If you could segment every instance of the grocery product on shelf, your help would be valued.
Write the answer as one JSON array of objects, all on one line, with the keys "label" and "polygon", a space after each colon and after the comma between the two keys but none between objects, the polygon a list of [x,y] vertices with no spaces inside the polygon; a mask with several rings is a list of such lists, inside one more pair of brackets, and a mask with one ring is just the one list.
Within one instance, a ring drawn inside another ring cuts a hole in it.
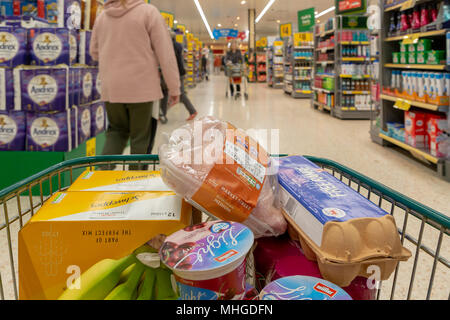
[{"label": "grocery product on shelf", "polygon": [[352,300],[351,298],[344,290],[333,283],[318,278],[303,276],[292,276],[281,278],[270,283],[260,292],[260,300]]},{"label": "grocery product on shelf", "polygon": [[51,113],[27,112],[26,117],[27,132],[26,141],[26,151],[54,151],[65,152],[70,151],[77,146],[76,140],[77,134],[76,127],[77,129],[77,119],[75,111],[72,109],[65,109],[67,110]]},{"label": "grocery product on shelf", "polygon": [[91,31],[85,30],[80,30],[79,33],[79,63],[82,64],[90,66],[94,66],[98,64],[91,56],[89,51],[92,33]]},{"label": "grocery product on shelf", "polygon": [[[19,232],[19,287],[20,299],[105,299],[120,283],[121,279],[132,279],[133,270],[128,270],[128,276],[123,273],[129,266],[141,263],[158,270],[160,260],[157,251],[166,236],[190,224],[192,208],[172,191],[140,192],[74,192],[58,192],[50,197]],[[168,281],[167,276],[156,274],[157,287],[163,289],[172,287],[160,281]],[[170,298],[168,292],[155,293],[157,298]],[[133,286],[131,299],[136,299],[138,287]],[[48,263],[59,258],[57,267],[52,263]],[[35,250],[36,241],[40,244],[40,250]],[[80,280],[83,288],[78,287]]]},{"label": "grocery product on shelf", "polygon": [[[161,146],[159,150],[160,163],[164,182],[179,194],[185,198],[200,210],[218,218],[241,222],[250,228],[257,238],[262,236],[279,235],[284,233],[286,229],[286,223],[279,209],[274,207],[274,189],[277,183],[271,160],[266,151],[243,131],[226,122],[208,116],[192,123],[183,126],[173,132],[173,137]],[[180,153],[180,144],[185,144],[184,139],[174,139],[181,130],[191,138],[195,136],[199,129],[206,134],[195,139],[195,144],[189,148],[183,147],[184,152]],[[207,138],[214,132],[214,138]],[[216,151],[211,155],[211,147]],[[190,159],[197,159],[193,163]]]},{"label": "grocery product on shelf", "polygon": [[[348,286],[357,275],[369,277],[368,266],[375,265],[380,268],[380,280],[387,280],[400,261],[405,261],[411,256],[411,252],[402,246],[395,222],[393,217],[357,192],[308,160],[299,156],[292,156],[279,159],[280,204],[289,224],[288,230],[291,237],[300,241],[302,249],[309,260],[317,260],[322,276],[327,280],[341,286]],[[363,235],[370,234],[370,239]]]},{"label": "grocery product on shelf", "polygon": [[7,67],[14,67],[28,63],[27,62],[27,30],[21,27],[3,26],[0,29],[0,38],[4,40],[2,40],[2,44],[0,48],[0,65]]},{"label": "grocery product on shelf", "polygon": [[25,149],[26,127],[26,116],[25,112],[21,111],[7,110],[0,108],[0,151],[6,150],[15,151],[21,151]]},{"label": "grocery product on shelf", "polygon": [[91,115],[91,135],[94,137],[101,133],[101,132],[105,131],[106,127],[106,112],[105,107],[103,102],[102,102],[96,101],[98,102],[94,102],[90,105]]},{"label": "grocery product on shelf", "polygon": [[30,65],[49,66],[63,64],[70,65],[76,62],[77,50],[77,36],[75,32],[65,28],[34,28],[28,30],[28,39],[30,51]]},{"label": "grocery product on shelf", "polygon": [[88,105],[80,106],[75,106],[73,109],[75,112],[77,123],[76,129],[78,137],[77,138],[77,145],[78,145],[88,140],[92,136],[91,133],[91,128],[92,124],[91,119],[91,107],[88,103]]},{"label": "grocery product on shelf", "polygon": [[217,220],[190,226],[176,232],[166,238],[159,251],[162,262],[173,271],[180,299],[185,300],[223,300],[242,299],[246,292],[245,284],[246,266],[246,255],[253,246],[254,236],[250,229],[243,225],[235,222]]}]

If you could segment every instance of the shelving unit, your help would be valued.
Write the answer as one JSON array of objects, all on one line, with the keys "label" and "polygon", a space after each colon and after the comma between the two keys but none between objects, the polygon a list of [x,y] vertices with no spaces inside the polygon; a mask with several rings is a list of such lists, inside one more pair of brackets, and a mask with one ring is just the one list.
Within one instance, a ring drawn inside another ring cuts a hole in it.
[{"label": "shelving unit", "polygon": [[336,77],[336,106],[333,111],[333,115],[341,119],[370,119],[371,114],[370,87],[370,73],[369,69],[370,65],[373,60],[370,54],[369,30],[367,28],[367,17],[363,16],[336,16],[337,28],[336,30],[337,48],[335,56],[335,69],[339,77]]},{"label": "shelving unit", "polygon": [[257,66],[256,59],[256,54],[252,52],[246,54],[247,58],[247,66],[248,74],[247,78],[249,83],[253,83],[257,82],[257,74],[256,70]]},{"label": "shelving unit", "polygon": [[314,44],[313,52],[314,52],[312,64],[313,72],[313,79],[312,88],[313,94],[311,106],[316,109],[323,111],[326,110],[333,114],[335,99],[335,77],[337,73],[335,69],[335,60],[334,58],[336,49],[335,36],[336,30],[335,19],[331,18],[324,24],[315,26],[313,34]]},{"label": "shelving unit", "polygon": [[266,53],[266,49],[264,48],[257,48],[256,55],[256,66],[257,78],[257,82],[262,83],[266,82],[267,80],[267,66]]},{"label": "shelving unit", "polygon": [[188,41],[187,44],[187,52],[185,56],[186,74],[185,81],[185,86],[189,88],[194,88],[196,87],[195,74],[195,69],[194,64],[195,66],[194,49],[194,45],[193,41]]},{"label": "shelving unit", "polygon": [[283,89],[284,85],[284,70],[283,49],[283,45],[284,45],[283,41],[275,41],[273,45],[269,48],[270,53],[268,54],[269,76],[269,80],[268,85],[273,88],[278,89]]},{"label": "shelving unit", "polygon": [[[446,50],[446,35],[450,30],[450,21],[444,21],[442,1],[424,0],[411,1],[405,1],[389,8],[385,7],[381,10],[381,26],[391,26],[380,31],[380,39],[383,48],[380,61],[380,103],[379,128],[378,132],[372,129],[377,126],[371,125],[371,134],[372,141],[385,146],[394,146],[411,153],[413,157],[435,168],[438,175],[450,182],[450,161],[435,151],[430,150],[431,142],[414,145],[408,135],[409,127],[405,120],[406,111],[411,111],[419,115],[447,117],[450,126],[449,115],[449,104],[445,102],[445,96],[441,101],[430,99],[423,89],[423,98],[420,92],[419,81],[417,87],[403,86],[413,82],[404,82],[407,76],[430,74],[440,74],[450,71],[449,66],[443,61],[436,61],[440,64],[429,64],[428,58],[422,63],[406,63],[396,64],[393,59],[394,53],[401,54],[401,48],[408,48],[408,52],[415,45],[414,53],[416,58],[418,52],[425,52],[421,50]],[[414,5],[429,6],[434,5],[439,8],[437,19],[415,29],[411,28],[402,31],[391,27],[405,10],[414,10]],[[399,136],[391,133],[388,127],[394,125],[407,127],[404,135]],[[417,44],[426,42],[432,47],[418,49]],[[432,138],[429,133],[424,133],[425,142]],[[429,53],[423,54],[425,58]]]},{"label": "shelving unit", "polygon": [[367,28],[367,18],[363,16],[337,16],[331,19],[324,24],[316,26],[314,30],[315,45],[314,50],[314,83],[313,87],[314,95],[312,106],[316,109],[320,104],[329,106],[331,115],[340,119],[370,119],[371,111],[369,66],[376,58],[369,55],[369,32]]},{"label": "shelving unit", "polygon": [[370,124],[370,135],[372,140],[378,142],[376,143],[382,144],[382,138],[379,137],[381,125],[381,100],[380,96],[381,86],[381,76],[382,72],[381,55],[382,50],[381,31],[380,29],[371,29],[369,31],[370,39],[369,37],[371,64],[370,70],[371,80],[371,101]]},{"label": "shelving unit", "polygon": [[283,53],[283,65],[284,77],[283,81],[284,83],[283,88],[284,92],[290,95],[292,95],[293,91],[293,62],[292,64],[293,58],[293,46],[292,37],[287,37],[289,38],[285,38],[284,42]]}]

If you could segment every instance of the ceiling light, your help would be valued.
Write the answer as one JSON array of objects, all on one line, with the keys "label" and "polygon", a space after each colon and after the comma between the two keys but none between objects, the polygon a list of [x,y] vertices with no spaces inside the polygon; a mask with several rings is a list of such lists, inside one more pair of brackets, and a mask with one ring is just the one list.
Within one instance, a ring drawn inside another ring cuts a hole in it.
[{"label": "ceiling light", "polygon": [[280,23],[280,20],[277,20],[277,23]]},{"label": "ceiling light", "polygon": [[238,27],[238,24],[233,25],[236,27]]},{"label": "ceiling light", "polygon": [[246,3],[246,1],[241,1],[241,5],[247,4]]},{"label": "ceiling light", "polygon": [[174,23],[177,24],[179,22],[176,20],[174,20]]},{"label": "ceiling light", "polygon": [[238,15],[237,20],[240,20],[240,17]]},{"label": "ceiling light", "polygon": [[335,10],[335,6],[334,6],[332,7],[331,7],[323,11],[318,14],[315,15],[316,19],[317,18],[326,14],[334,10]]},{"label": "ceiling light", "polygon": [[255,20],[255,23],[258,23],[264,15],[273,4],[276,1],[274,0],[270,0],[259,15]]},{"label": "ceiling light", "polygon": [[219,22],[218,27],[222,27],[222,26]]},{"label": "ceiling light", "polygon": [[198,0],[194,0],[194,1],[199,12],[207,30],[211,39],[214,39],[214,37],[212,33],[211,29],[205,15],[201,6]]},{"label": "ceiling light", "polygon": [[186,33],[189,33],[189,30],[186,30]]}]

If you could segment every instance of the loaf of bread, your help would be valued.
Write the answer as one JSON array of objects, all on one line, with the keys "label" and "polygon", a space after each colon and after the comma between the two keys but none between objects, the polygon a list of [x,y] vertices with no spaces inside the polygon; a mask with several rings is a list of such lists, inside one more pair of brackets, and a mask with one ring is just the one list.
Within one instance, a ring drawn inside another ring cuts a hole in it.
[{"label": "loaf of bread", "polygon": [[[255,200],[250,213],[244,220],[235,218],[234,206],[226,204],[226,197],[216,196],[223,190],[224,186],[242,183],[242,177],[235,174],[214,177],[213,183],[206,182],[212,169],[233,172],[237,169],[224,160],[222,152],[210,152],[216,150],[224,151],[227,130],[238,130],[226,122],[209,117],[204,118],[183,126],[171,133],[167,142],[160,147],[159,153],[163,181],[176,192],[199,209],[220,219],[241,222],[252,230],[256,238],[266,236],[276,236],[286,232],[287,224],[280,210],[274,206],[275,196],[275,191],[278,186],[278,181],[275,172],[270,175],[272,162],[269,157],[265,168],[261,186],[251,173],[240,167],[236,170],[257,184],[247,185],[232,194],[232,199],[245,205],[253,202],[245,191],[256,185],[259,194]],[[221,210],[210,210],[215,207],[212,202],[217,202],[228,209],[227,215]],[[199,196],[198,190],[206,184],[208,184],[206,195],[202,192],[203,196]],[[242,147],[237,151],[242,154],[246,148]],[[259,146],[259,152],[267,152]],[[247,148],[247,156],[250,148]]]}]

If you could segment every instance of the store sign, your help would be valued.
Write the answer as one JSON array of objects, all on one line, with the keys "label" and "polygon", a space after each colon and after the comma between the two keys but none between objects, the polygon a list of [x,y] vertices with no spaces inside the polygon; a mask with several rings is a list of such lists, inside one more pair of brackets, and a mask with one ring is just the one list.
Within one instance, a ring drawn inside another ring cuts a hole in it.
[{"label": "store sign", "polygon": [[366,29],[367,27],[367,22],[368,18],[363,16],[345,16],[343,17],[342,18],[342,23],[343,29]]},{"label": "store sign", "polygon": [[246,32],[242,31],[240,33],[239,31],[237,38],[241,39],[243,41],[245,40],[247,36],[246,37]]},{"label": "store sign", "polygon": [[351,14],[363,12],[366,10],[366,4],[367,0],[335,0],[335,7],[336,15],[343,14],[351,13]]},{"label": "store sign", "polygon": [[86,141],[86,155],[87,157],[91,157],[96,155],[96,138],[94,137]]},{"label": "store sign", "polygon": [[179,34],[177,35],[176,36],[176,40],[175,38],[176,42],[177,42],[181,44],[185,43],[184,42],[184,36],[180,34]]},{"label": "store sign", "polygon": [[181,24],[177,24],[176,27],[178,29],[184,34],[186,33],[186,26]]},{"label": "store sign", "polygon": [[266,37],[262,37],[260,40],[256,41],[256,47],[260,47],[262,48],[267,47],[267,39]]},{"label": "store sign", "polygon": [[172,28],[174,27],[174,15],[168,12],[162,11],[160,12],[164,19],[168,27]]},{"label": "store sign", "polygon": [[312,28],[315,24],[315,8],[310,8],[304,10],[298,11],[298,29],[300,32],[304,32],[311,31]]},{"label": "store sign", "polygon": [[214,29],[213,31],[213,35],[216,40],[222,38],[237,38],[239,34],[238,30],[234,29]]},{"label": "store sign", "polygon": [[300,46],[301,43],[310,42],[314,41],[313,40],[313,34],[309,32],[302,32],[298,33],[295,33],[294,36],[294,45],[296,46]]},{"label": "store sign", "polygon": [[284,45],[283,41],[274,41],[273,45],[276,47],[279,46],[277,47],[282,47]]},{"label": "store sign", "polygon": [[287,23],[285,24],[280,24],[280,38],[284,39],[284,38],[292,36],[292,23]]}]

